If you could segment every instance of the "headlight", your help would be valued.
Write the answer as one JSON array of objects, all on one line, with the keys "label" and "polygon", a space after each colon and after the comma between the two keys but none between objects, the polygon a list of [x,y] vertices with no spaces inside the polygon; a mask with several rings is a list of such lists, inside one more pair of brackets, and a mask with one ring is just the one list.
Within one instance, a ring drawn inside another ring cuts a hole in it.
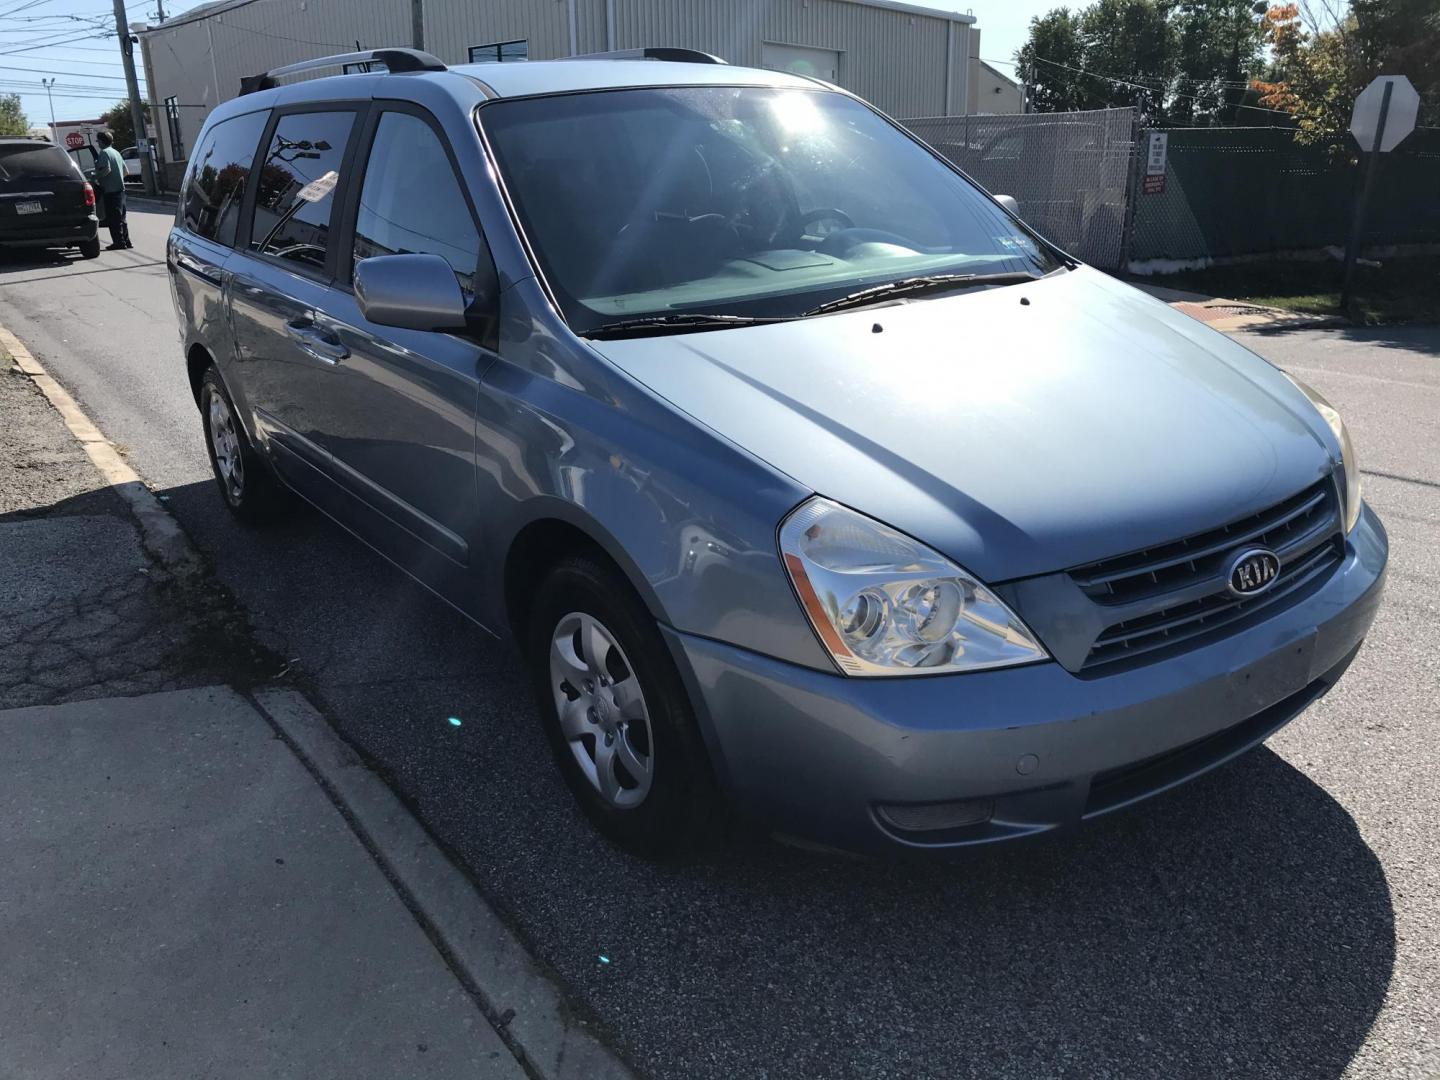
[{"label": "headlight", "polygon": [[821,497],[813,497],[791,513],[780,527],[780,545],[784,564],[816,632],[842,670],[848,675],[889,676],[961,672],[1026,663],[1048,658],[1028,628],[989,589],[941,555],[891,528]]},{"label": "headlight", "polygon": [[1282,372],[1312,403],[1333,432],[1341,448],[1341,461],[1345,482],[1344,517],[1346,535],[1352,530],[1358,520],[1361,508],[1361,477],[1353,446],[1346,425],[1336,409],[1316,390],[1288,373]]}]

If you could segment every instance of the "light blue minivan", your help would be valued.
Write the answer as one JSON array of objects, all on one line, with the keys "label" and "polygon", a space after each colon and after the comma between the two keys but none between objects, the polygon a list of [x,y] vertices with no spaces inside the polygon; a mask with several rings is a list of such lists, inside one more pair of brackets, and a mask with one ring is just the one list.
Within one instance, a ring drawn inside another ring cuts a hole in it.
[{"label": "light blue minivan", "polygon": [[[1379,605],[1387,556],[1385,530],[1360,497],[1360,474],[1343,420],[1318,394],[1223,336],[1065,255],[915,138],[851,94],[803,76],[739,68],[682,49],[449,69],[426,53],[393,49],[328,58],[257,76],[210,116],[192,157],[167,255],[187,364],[221,496],[245,524],[263,522],[299,495],[494,634],[513,640],[533,674],[541,720],[569,786],[600,830],[630,849],[657,855],[690,849],[731,812],[779,835],[856,852],[935,851],[1043,832],[1111,812],[1193,777],[1259,743],[1332,687],[1358,651]],[[277,85],[284,75],[344,64],[367,71]]]}]

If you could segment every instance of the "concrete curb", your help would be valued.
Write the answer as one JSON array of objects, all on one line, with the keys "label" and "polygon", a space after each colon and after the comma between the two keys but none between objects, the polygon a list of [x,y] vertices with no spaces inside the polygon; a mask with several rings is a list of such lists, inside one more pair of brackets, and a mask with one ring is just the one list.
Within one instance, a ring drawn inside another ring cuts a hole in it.
[{"label": "concrete curb", "polygon": [[257,704],[347,812],[353,824],[501,1036],[528,1072],[545,1080],[628,1080],[633,1074],[567,1006],[559,990],[454,864],[434,845],[422,827],[381,779],[368,769],[299,692],[288,690],[259,690],[253,695]]},{"label": "concrete curb", "polygon": [[28,376],[59,414],[74,438],[84,449],[103,479],[126,503],[138,526],[144,548],[169,571],[180,576],[189,576],[201,571],[203,563],[182,529],[115,447],[88,418],[68,391],[49,375],[18,338],[5,327],[0,325],[0,348],[11,355],[22,372]]}]

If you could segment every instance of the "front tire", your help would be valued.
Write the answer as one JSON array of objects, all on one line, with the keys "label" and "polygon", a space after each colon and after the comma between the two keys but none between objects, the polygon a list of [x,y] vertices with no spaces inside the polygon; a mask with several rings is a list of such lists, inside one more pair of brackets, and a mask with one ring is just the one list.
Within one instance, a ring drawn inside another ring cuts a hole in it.
[{"label": "front tire", "polygon": [[233,401],[213,363],[203,374],[200,392],[200,406],[207,450],[217,484],[228,508],[238,519],[248,525],[266,524],[282,515],[287,506],[284,491],[252,446],[239,419]]},{"label": "front tire", "polygon": [[721,819],[720,800],[702,738],[684,687],[654,620],[628,583],[608,565],[588,556],[570,556],[553,568],[540,583],[530,614],[527,651],[543,721],[557,764],[573,794],[597,829],[625,849],[653,859],[696,850],[712,838]]}]

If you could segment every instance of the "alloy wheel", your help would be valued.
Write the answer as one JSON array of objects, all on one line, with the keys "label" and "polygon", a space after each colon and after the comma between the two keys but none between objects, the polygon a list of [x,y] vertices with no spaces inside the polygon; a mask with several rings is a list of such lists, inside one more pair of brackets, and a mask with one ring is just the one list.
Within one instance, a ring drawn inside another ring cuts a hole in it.
[{"label": "alloy wheel", "polygon": [[217,473],[228,496],[237,503],[244,495],[244,465],[241,452],[241,446],[233,413],[221,394],[211,392],[209,398],[208,417],[211,442]]}]

